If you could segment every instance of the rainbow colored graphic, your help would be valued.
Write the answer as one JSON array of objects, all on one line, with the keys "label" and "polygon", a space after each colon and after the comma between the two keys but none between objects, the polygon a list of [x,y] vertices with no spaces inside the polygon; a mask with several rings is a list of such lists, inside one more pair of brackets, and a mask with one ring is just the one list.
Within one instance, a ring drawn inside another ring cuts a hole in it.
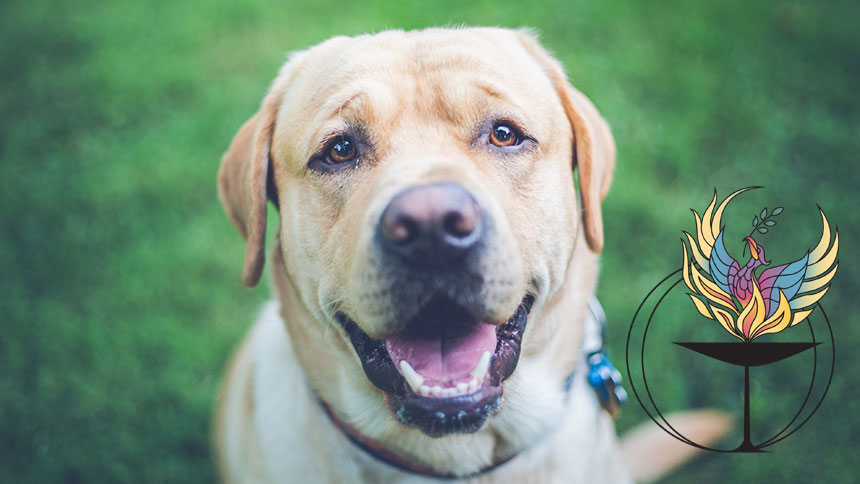
[{"label": "rainbow colored graphic", "polygon": [[837,268],[838,230],[832,230],[824,212],[819,208],[823,225],[822,235],[816,247],[794,262],[767,268],[756,275],[758,268],[772,265],[765,258],[764,248],[751,235],[757,232],[764,234],[777,223],[773,218],[783,212],[780,206],[769,214],[765,208],[753,221],[753,231],[744,239],[751,252],[750,259],[743,266],[729,255],[724,244],[724,229],[721,225],[721,218],[728,203],[739,194],[758,187],[748,187],[734,191],[717,206],[717,192],[701,217],[693,209],[696,225],[696,237],[684,231],[690,247],[682,240],[683,252],[683,278],[687,287],[693,292],[689,295],[699,313],[706,318],[717,321],[728,332],[747,343],[765,334],[780,332],[804,320],[827,291]]}]

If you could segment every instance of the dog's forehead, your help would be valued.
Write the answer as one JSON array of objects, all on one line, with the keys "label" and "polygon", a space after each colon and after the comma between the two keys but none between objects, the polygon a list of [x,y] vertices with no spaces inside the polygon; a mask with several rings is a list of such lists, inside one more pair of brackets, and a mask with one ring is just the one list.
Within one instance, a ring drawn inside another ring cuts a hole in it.
[{"label": "dog's forehead", "polygon": [[500,111],[532,120],[538,125],[547,123],[548,113],[540,111],[551,109],[558,115],[560,103],[550,81],[542,67],[523,46],[521,36],[526,34],[502,29],[481,28],[477,29],[435,29],[413,32],[391,31],[370,35],[334,38],[304,52],[298,69],[285,92],[282,114],[287,119],[303,119],[300,137],[295,123],[289,123],[293,138],[305,155],[324,134],[338,130],[338,124],[358,111],[373,124],[386,125],[385,120],[416,113],[426,120],[440,120],[454,124],[474,121],[475,113],[491,103]]},{"label": "dog's forehead", "polygon": [[321,90],[332,91],[343,83],[370,77],[383,80],[394,80],[405,74],[416,80],[443,79],[452,82],[462,80],[459,76],[475,74],[525,88],[530,83],[545,81],[541,68],[521,44],[521,33],[500,29],[478,28],[474,29],[432,29],[412,32],[392,31],[350,38],[346,37],[335,38],[309,50],[308,62],[317,65],[307,72]]}]

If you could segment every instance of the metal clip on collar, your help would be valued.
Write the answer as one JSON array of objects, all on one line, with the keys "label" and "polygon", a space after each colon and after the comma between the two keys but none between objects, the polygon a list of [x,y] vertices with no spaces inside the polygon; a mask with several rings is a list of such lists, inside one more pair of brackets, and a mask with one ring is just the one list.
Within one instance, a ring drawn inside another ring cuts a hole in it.
[{"label": "metal clip on collar", "polygon": [[588,366],[587,380],[595,391],[601,406],[613,417],[617,415],[621,406],[627,401],[627,394],[622,385],[620,373],[611,362],[605,344],[607,320],[602,307],[596,297],[592,297],[589,301],[589,310],[598,326],[597,331],[593,331],[590,336],[587,329],[583,348]]}]

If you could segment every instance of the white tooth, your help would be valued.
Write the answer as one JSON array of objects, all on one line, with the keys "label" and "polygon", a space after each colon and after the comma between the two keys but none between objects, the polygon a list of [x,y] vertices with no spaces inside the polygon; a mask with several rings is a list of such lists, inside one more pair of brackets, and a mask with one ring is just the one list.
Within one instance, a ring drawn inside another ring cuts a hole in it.
[{"label": "white tooth", "polygon": [[484,378],[486,375],[489,367],[491,354],[489,351],[485,351],[482,355],[479,361],[475,367],[471,372],[471,376],[480,382],[483,382]]},{"label": "white tooth", "polygon": [[421,395],[426,397],[427,396],[430,394],[430,388],[426,385],[421,385],[419,388],[419,390]]},{"label": "white tooth", "polygon": [[464,383],[460,382],[462,383],[458,383],[456,389],[457,387],[458,394],[465,394],[468,388],[468,383]]},{"label": "white tooth", "polygon": [[446,388],[442,390],[442,393],[443,397],[447,398],[452,397],[456,395],[456,390],[453,388]]},{"label": "white tooth", "polygon": [[436,385],[430,388],[430,390],[431,394],[435,397],[439,397],[441,395],[442,389],[439,385]]},{"label": "white tooth", "polygon": [[423,383],[424,379],[421,375],[416,372],[406,360],[401,360],[400,365],[403,374],[405,379],[412,389],[413,391],[417,393],[419,388]]},{"label": "white tooth", "polygon": [[478,381],[474,378],[472,378],[468,385],[468,389],[469,393],[472,393],[476,391],[478,387]]}]

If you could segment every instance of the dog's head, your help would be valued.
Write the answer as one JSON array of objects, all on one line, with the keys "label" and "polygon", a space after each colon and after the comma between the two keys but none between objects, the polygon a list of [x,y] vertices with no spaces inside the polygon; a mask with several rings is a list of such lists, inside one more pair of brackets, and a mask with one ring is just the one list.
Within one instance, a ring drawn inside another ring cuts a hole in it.
[{"label": "dog's head", "polygon": [[[294,349],[312,387],[338,416],[365,435],[443,471],[470,473],[497,455],[519,449],[550,428],[561,413],[564,400],[563,380],[576,364],[586,301],[596,278],[595,256],[604,245],[600,204],[608,189],[615,153],[610,131],[591,103],[568,84],[560,66],[528,32],[483,28],[408,32],[392,31],[352,38],[338,37],[292,56],[276,78],[258,113],[242,127],[222,161],[218,187],[229,216],[247,238],[243,279],[248,286],[258,283],[263,266],[267,198],[278,206],[280,218],[274,273]],[[573,180],[578,172],[580,198]]]}]

